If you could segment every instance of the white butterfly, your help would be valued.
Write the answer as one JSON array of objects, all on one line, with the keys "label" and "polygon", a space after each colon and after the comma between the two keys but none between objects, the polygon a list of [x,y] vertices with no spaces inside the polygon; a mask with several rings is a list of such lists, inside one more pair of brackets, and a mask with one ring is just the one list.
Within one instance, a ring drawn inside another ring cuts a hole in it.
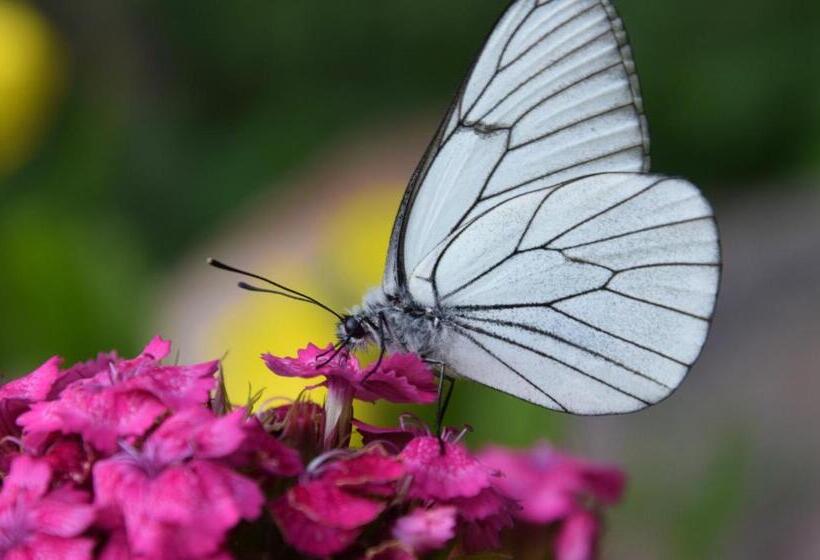
[{"label": "white butterfly", "polygon": [[602,414],[635,411],[664,399],[678,386],[701,351],[709,328],[719,282],[720,262],[718,235],[711,208],[695,186],[685,180],[649,174],[648,135],[634,66],[622,23],[607,0],[514,0],[488,39],[410,181],[395,222],[382,286],[372,291],[351,315],[339,316],[340,348],[375,341],[388,348],[415,351],[470,379],[550,409],[581,414]]}]

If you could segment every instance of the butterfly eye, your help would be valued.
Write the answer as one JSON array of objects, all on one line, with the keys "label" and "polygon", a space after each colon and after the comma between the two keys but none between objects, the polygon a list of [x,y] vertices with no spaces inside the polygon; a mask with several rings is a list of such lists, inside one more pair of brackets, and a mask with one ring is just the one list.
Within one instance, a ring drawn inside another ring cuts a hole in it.
[{"label": "butterfly eye", "polygon": [[358,318],[351,316],[344,317],[343,325],[345,333],[350,337],[354,339],[360,339],[366,337],[366,332],[362,322]]}]

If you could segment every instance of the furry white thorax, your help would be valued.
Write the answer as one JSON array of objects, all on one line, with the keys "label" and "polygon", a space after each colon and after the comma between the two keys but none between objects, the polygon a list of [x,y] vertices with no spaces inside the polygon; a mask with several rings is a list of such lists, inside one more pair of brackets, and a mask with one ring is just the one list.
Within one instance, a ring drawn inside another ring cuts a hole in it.
[{"label": "furry white thorax", "polygon": [[[440,350],[445,342],[446,330],[442,328],[442,321],[445,319],[440,310],[420,306],[407,296],[388,296],[380,286],[369,290],[360,305],[350,311],[355,318],[366,319],[373,325],[383,325],[382,333],[386,348],[391,351],[407,351],[416,353],[429,360],[441,360]],[[378,342],[379,332],[368,326],[371,341]]]}]

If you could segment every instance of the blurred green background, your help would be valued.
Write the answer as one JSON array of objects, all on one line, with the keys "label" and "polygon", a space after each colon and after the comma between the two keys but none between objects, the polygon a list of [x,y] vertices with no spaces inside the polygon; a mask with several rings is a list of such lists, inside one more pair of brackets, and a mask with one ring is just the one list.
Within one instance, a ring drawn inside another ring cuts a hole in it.
[{"label": "blurred green background", "polygon": [[[263,193],[286,197],[295,193],[286,180],[354,132],[406,122],[409,117],[441,113],[505,3],[491,0],[362,0],[351,2],[249,0],[28,2],[0,0],[0,373],[19,376],[56,352],[72,362],[109,348],[135,353],[157,323],[157,305],[170,273],[208,237],[231,226],[240,210]],[[731,224],[744,224],[745,204],[767,206],[797,196],[814,197],[820,170],[820,2],[622,0],[616,3],[631,35],[652,134],[653,169],[687,177],[700,184]],[[653,451],[632,444],[626,427],[643,420],[614,421],[604,427],[618,443],[591,444],[583,434],[602,429],[539,411],[472,386],[460,395],[451,417],[476,423],[476,438],[521,444],[543,435],[560,436],[575,447],[618,458],[633,471],[633,493],[611,532],[613,556],[680,558],[743,556],[756,519],[748,513],[761,437],[737,415],[723,417],[712,444],[685,469],[667,449],[664,464]],[[654,469],[671,463],[689,473],[659,479]],[[797,203],[798,220],[818,220],[811,204]],[[715,352],[741,352],[746,346],[742,336],[726,336],[733,344]],[[686,417],[683,396],[678,411],[668,412],[670,423]],[[779,539],[772,538],[765,557],[780,556]],[[816,249],[815,230],[798,234]],[[691,390],[693,395],[718,390],[708,384]],[[737,301],[764,302],[753,293]],[[702,376],[721,376],[709,366]]]}]

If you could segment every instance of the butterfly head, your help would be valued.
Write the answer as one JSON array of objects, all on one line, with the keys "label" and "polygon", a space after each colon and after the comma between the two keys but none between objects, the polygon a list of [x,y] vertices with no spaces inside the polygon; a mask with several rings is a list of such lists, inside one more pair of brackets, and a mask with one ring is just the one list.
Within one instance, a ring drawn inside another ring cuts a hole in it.
[{"label": "butterfly head", "polygon": [[364,318],[358,315],[343,315],[338,327],[338,335],[341,340],[347,340],[353,345],[365,341],[369,334]]}]

